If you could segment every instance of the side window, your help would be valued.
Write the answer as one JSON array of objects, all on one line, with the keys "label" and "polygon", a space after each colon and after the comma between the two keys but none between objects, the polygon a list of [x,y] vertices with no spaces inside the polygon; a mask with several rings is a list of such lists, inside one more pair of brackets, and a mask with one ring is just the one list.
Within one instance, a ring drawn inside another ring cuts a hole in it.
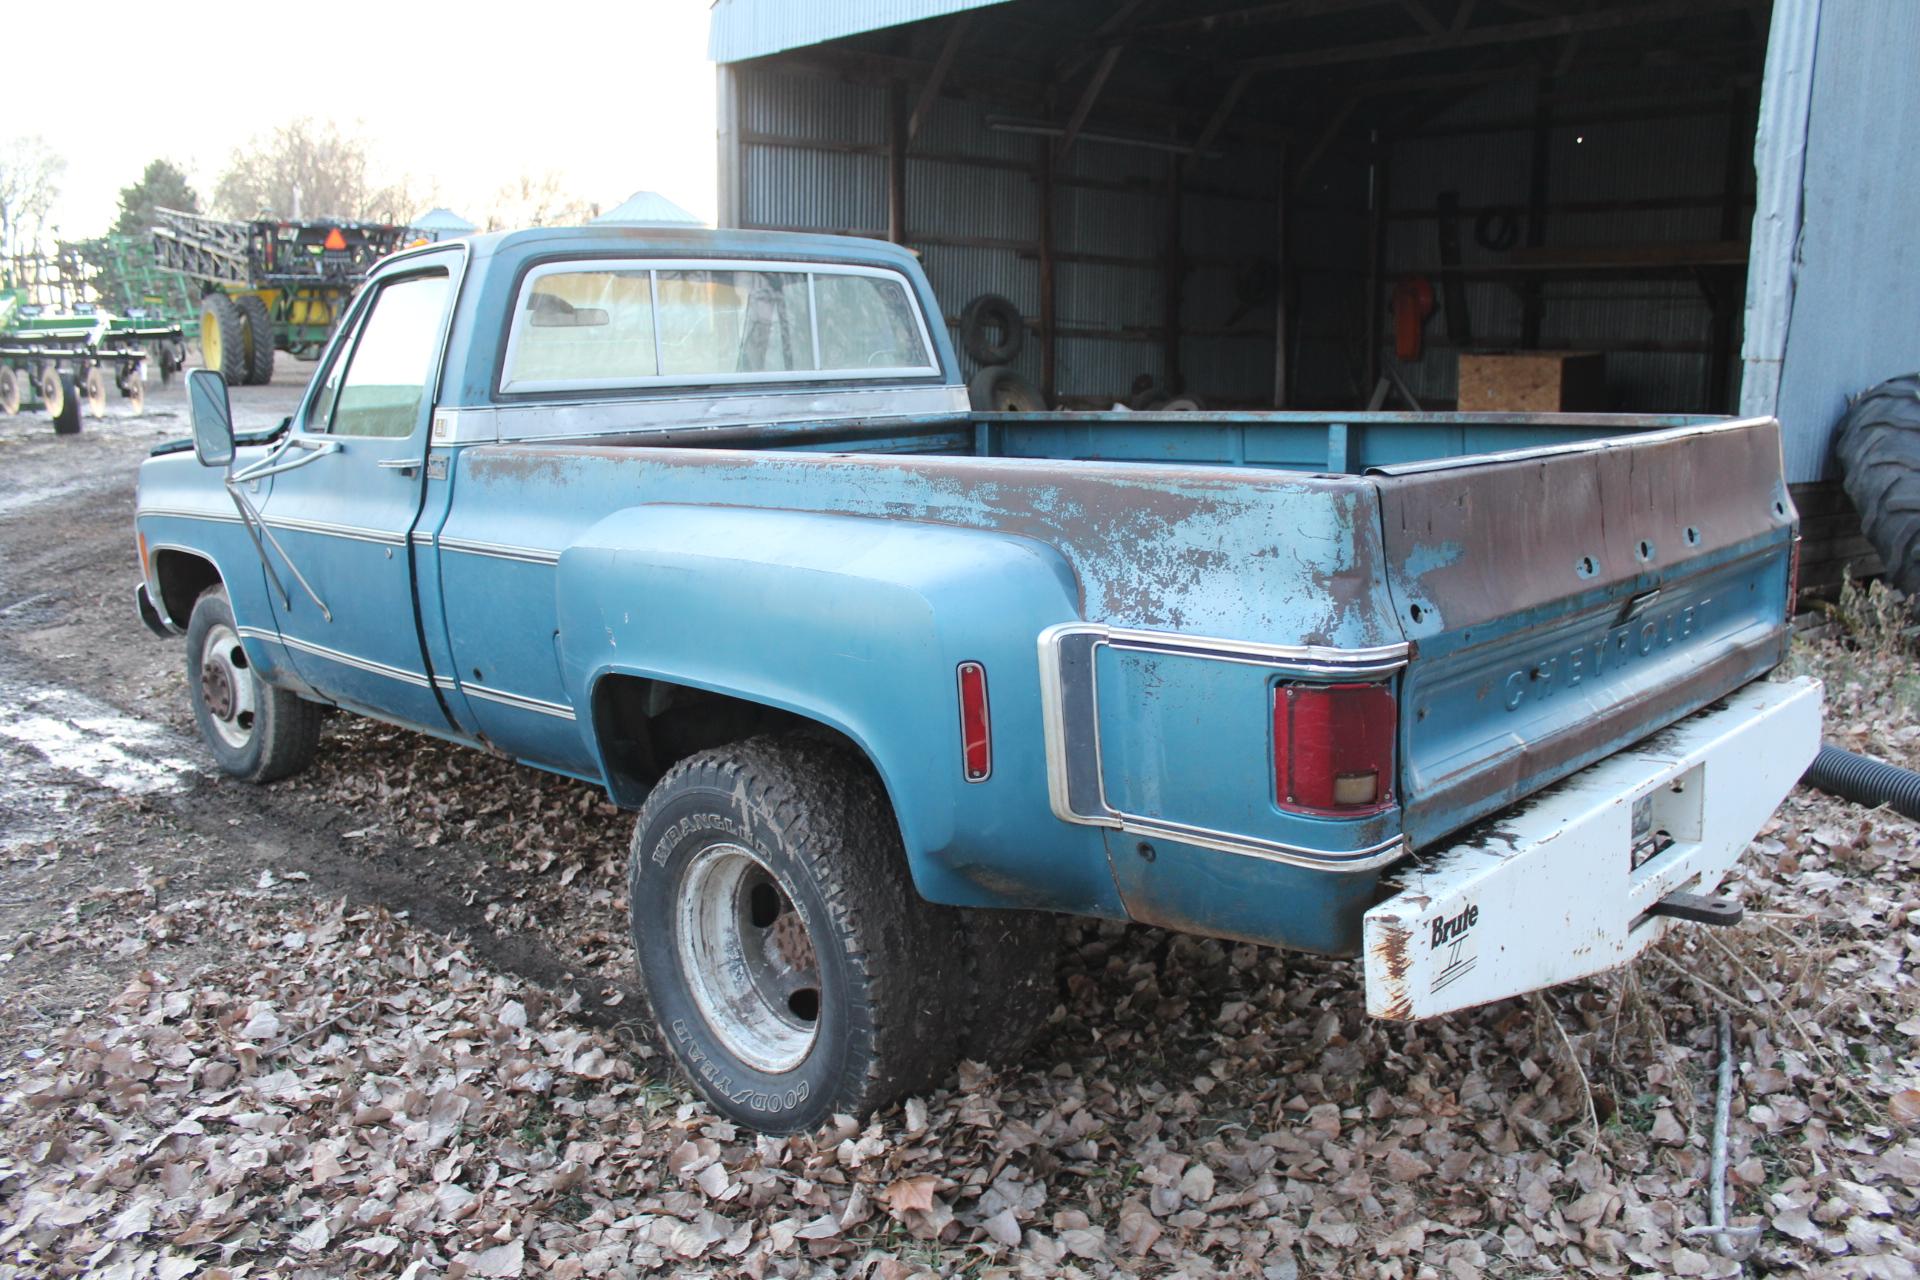
[{"label": "side window", "polygon": [[[420,420],[448,298],[449,278],[444,272],[407,277],[385,285],[377,295],[350,353],[330,371],[317,396],[309,427],[345,436],[396,438],[410,436]],[[331,428],[323,428],[323,413],[331,410]]]}]

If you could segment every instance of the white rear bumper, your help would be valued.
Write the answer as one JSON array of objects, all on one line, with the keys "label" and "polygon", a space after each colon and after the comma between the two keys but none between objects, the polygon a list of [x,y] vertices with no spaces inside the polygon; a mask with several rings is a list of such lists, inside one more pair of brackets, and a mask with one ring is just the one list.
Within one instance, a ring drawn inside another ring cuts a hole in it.
[{"label": "white rear bumper", "polygon": [[[1670,893],[1710,893],[1808,766],[1819,746],[1822,687],[1814,680],[1750,684],[1722,702],[1567,778],[1475,828],[1470,838],[1423,856],[1395,878],[1403,889],[1364,916],[1367,1012],[1391,1020],[1417,1020],[1587,976],[1620,965],[1662,936],[1670,921],[1647,911]],[[1635,807],[1672,841],[1635,867]]]}]

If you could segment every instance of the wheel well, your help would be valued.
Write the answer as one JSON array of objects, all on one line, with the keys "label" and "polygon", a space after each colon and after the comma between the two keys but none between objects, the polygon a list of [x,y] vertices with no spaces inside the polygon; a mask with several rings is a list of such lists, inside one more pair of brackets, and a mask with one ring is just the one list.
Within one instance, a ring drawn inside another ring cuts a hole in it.
[{"label": "wheel well", "polygon": [[605,677],[596,685],[592,698],[592,718],[613,799],[623,808],[639,808],[656,780],[677,761],[702,750],[766,733],[802,734],[841,743],[872,765],[864,750],[844,733],[815,719],[764,704],[683,684],[618,674]]},{"label": "wheel well", "polygon": [[161,604],[170,620],[183,629],[187,625],[194,603],[207,588],[222,584],[220,575],[213,563],[193,553],[169,549],[155,551],[153,558],[154,573],[161,595]]}]

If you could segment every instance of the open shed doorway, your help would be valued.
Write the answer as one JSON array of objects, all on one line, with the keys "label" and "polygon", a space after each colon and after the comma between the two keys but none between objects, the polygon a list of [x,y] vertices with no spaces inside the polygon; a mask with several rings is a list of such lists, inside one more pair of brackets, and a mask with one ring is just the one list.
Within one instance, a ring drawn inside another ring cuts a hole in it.
[{"label": "open shed doorway", "polygon": [[1028,0],[971,6],[947,0],[942,15],[818,41],[787,34],[778,52],[730,60],[722,39],[722,220],[730,224],[890,237],[918,250],[955,331],[970,300],[998,293],[1019,309],[1027,337],[1011,365],[1055,406],[1096,407],[1189,397],[1210,408],[1361,408],[1380,401],[1446,410],[1459,403],[1461,357],[1498,352],[1586,353],[1558,390],[1566,408],[1727,413],[1736,405],[1756,108],[1771,6],[1764,0]]}]

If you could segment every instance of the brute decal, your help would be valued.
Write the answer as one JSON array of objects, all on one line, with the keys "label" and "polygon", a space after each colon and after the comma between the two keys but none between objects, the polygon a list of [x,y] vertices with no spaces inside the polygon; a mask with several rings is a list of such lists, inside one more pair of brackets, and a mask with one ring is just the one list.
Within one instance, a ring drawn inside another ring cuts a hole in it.
[{"label": "brute decal", "polygon": [[1433,949],[1450,947],[1445,963],[1435,974],[1429,991],[1439,991],[1471,970],[1477,962],[1477,952],[1470,947],[1472,929],[1479,919],[1478,905],[1469,905],[1453,916],[1434,920],[1431,929],[1431,944]]},{"label": "brute decal", "polygon": [[1451,918],[1436,919],[1432,926],[1432,944],[1434,948],[1462,939],[1466,933],[1478,920],[1478,905],[1470,905]]}]

